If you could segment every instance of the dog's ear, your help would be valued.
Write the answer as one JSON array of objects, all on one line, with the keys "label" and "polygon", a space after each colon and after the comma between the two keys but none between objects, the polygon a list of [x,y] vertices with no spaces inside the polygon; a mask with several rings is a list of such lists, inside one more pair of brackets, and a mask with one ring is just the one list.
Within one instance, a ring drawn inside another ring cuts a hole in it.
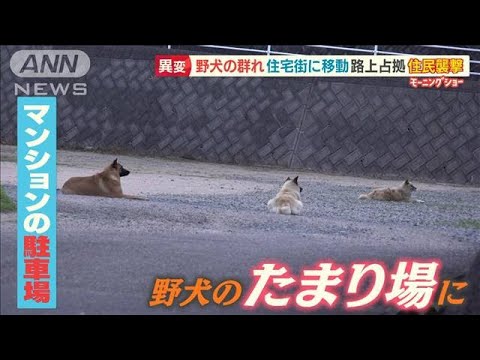
[{"label": "dog's ear", "polygon": [[407,178],[405,181],[406,186],[407,185],[409,184],[409,180]]},{"label": "dog's ear", "polygon": [[117,160],[119,159],[116,158],[111,165],[112,167],[116,167],[117,165]]},{"label": "dog's ear", "polygon": [[296,176],[293,180],[294,183],[298,185],[298,177],[300,176]]},{"label": "dog's ear", "polygon": [[289,178],[288,176],[286,180],[285,181],[285,182],[291,180],[290,176]]}]

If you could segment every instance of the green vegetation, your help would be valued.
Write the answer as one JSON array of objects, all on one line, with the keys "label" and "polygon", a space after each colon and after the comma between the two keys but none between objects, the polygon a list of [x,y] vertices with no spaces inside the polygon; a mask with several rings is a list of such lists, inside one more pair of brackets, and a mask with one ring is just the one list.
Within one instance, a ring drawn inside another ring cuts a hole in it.
[{"label": "green vegetation", "polygon": [[465,219],[458,221],[457,224],[458,227],[467,228],[480,229],[480,220],[478,219]]},{"label": "green vegetation", "polygon": [[15,211],[16,207],[15,203],[10,199],[6,193],[1,185],[0,186],[0,211],[3,212]]}]

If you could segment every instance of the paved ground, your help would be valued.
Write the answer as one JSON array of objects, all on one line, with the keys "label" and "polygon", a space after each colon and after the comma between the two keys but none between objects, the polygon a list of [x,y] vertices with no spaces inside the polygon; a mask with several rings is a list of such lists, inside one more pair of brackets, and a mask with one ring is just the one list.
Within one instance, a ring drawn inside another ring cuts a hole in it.
[{"label": "paved ground", "polygon": [[[250,313],[235,305],[226,309],[210,304],[202,308],[196,305],[166,309],[161,307],[149,308],[147,304],[155,277],[184,277],[189,283],[199,276],[209,277],[214,283],[227,278],[239,279],[247,289],[251,282],[249,269],[263,259],[277,259],[289,265],[297,275],[301,268],[322,259],[330,259],[346,264],[354,260],[378,259],[390,266],[400,257],[440,258],[443,263],[442,279],[468,270],[480,248],[480,229],[474,225],[480,220],[480,188],[427,184],[412,181],[419,189],[416,196],[426,204],[377,202],[357,200],[358,194],[377,186],[396,186],[399,182],[370,179],[328,176],[310,172],[297,172],[268,168],[251,168],[186,161],[120,156],[119,161],[132,173],[121,180],[125,193],[147,196],[148,202],[118,199],[58,195],[58,314],[143,314],[186,313],[207,314]],[[28,313],[16,310],[16,214],[1,214],[1,313]],[[115,156],[95,153],[58,151],[58,188],[71,176],[93,174],[112,161]],[[286,216],[267,213],[266,202],[274,196],[285,177],[299,174],[305,210],[301,216]],[[16,196],[16,180],[15,147],[2,146],[1,181],[9,195]],[[394,309],[378,305],[366,313],[395,313]],[[315,313],[342,313],[341,306],[333,310],[320,310]],[[260,308],[255,313],[274,313]]]}]

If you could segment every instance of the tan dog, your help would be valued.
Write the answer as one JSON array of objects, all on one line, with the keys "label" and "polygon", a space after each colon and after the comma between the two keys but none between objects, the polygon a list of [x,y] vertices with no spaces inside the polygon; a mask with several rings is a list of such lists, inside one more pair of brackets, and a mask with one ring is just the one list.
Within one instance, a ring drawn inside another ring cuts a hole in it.
[{"label": "tan dog", "polygon": [[112,164],[109,165],[101,172],[91,176],[81,177],[72,177],[66,181],[61,190],[63,194],[70,194],[96,196],[122,198],[141,200],[146,200],[146,199],[134,196],[122,194],[123,193],[120,181],[120,177],[126,176],[131,172],[126,169],[115,159]]},{"label": "tan dog", "polygon": [[361,194],[358,199],[367,199],[387,201],[408,201],[423,203],[424,201],[410,198],[412,193],[418,189],[414,185],[410,183],[408,179],[399,187],[387,188],[380,188],[372,190],[369,194]]},{"label": "tan dog", "polygon": [[267,205],[270,210],[278,214],[297,215],[299,214],[303,207],[303,203],[301,201],[300,194],[303,189],[298,184],[298,176],[292,180],[289,176],[285,181],[282,187],[275,197],[275,198],[269,200]]}]

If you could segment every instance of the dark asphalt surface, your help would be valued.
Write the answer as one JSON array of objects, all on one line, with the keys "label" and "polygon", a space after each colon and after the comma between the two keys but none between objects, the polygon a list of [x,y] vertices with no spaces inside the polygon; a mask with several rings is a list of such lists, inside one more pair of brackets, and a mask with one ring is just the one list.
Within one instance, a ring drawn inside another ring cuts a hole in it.
[{"label": "dark asphalt surface", "polygon": [[[211,279],[214,285],[225,279],[240,280],[246,292],[252,282],[249,269],[264,259],[275,259],[289,266],[295,276],[304,268],[326,258],[345,265],[356,260],[381,260],[391,267],[398,258],[439,258],[443,264],[441,277],[446,278],[468,271],[480,246],[480,229],[457,226],[462,219],[480,219],[480,196],[478,191],[454,191],[450,193],[425,191],[419,196],[426,204],[371,202],[357,201],[359,187],[318,184],[308,181],[303,182],[305,211],[301,216],[287,216],[267,213],[265,203],[276,192],[278,184],[272,179],[272,191],[257,190],[246,194],[195,196],[170,195],[150,196],[148,202],[75,196],[58,195],[58,261],[58,310],[16,310],[16,232],[14,215],[2,217],[1,238],[1,313],[113,314],[272,314],[276,312],[261,307],[254,311],[245,311],[237,303],[229,307],[221,307],[212,302],[203,307],[193,304],[183,307],[148,307],[155,277],[184,278],[188,286],[201,276]],[[394,314],[396,309],[379,304],[367,310],[355,313]],[[345,313],[338,304],[334,309],[323,309],[305,313],[324,314]],[[15,197],[16,187],[6,186],[7,193]],[[300,313],[293,308],[279,313]]]}]

